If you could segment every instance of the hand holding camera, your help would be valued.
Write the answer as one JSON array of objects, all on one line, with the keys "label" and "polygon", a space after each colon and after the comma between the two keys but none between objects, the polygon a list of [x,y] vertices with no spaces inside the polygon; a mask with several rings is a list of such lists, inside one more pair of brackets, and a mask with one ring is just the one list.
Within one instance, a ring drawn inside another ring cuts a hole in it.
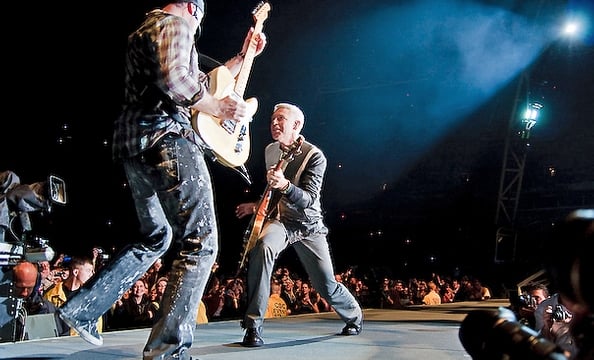
[{"label": "hand holding camera", "polygon": [[552,307],[548,307],[545,311],[551,314],[551,318],[553,322],[564,322],[569,323],[571,320],[573,316],[563,305],[556,305],[553,310],[553,308]]}]

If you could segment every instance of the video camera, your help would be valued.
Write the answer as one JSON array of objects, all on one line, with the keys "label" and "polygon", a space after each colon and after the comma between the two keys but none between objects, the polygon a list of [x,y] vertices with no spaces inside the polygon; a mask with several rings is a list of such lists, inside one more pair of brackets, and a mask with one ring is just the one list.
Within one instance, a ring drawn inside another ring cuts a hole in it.
[{"label": "video camera", "polygon": [[13,336],[6,336],[5,331],[14,335],[15,320],[21,311],[24,299],[18,297],[15,290],[13,267],[20,262],[24,260],[34,263],[52,260],[55,254],[47,239],[37,235],[33,231],[29,214],[37,212],[50,212],[53,204],[67,204],[65,181],[56,176],[51,175],[45,181],[29,184],[21,184],[18,176],[11,171],[2,171],[0,175],[0,342],[7,339],[13,339]]},{"label": "video camera", "polygon": [[49,240],[34,234],[29,216],[30,213],[39,212],[50,212],[53,204],[63,205],[67,203],[65,181],[59,177],[50,175],[46,181],[29,184],[21,184],[18,176],[10,171],[0,172],[0,186],[2,186],[0,193],[0,266],[12,266],[22,260],[26,260],[31,262],[48,261],[52,260],[55,254],[54,250],[49,245]]}]

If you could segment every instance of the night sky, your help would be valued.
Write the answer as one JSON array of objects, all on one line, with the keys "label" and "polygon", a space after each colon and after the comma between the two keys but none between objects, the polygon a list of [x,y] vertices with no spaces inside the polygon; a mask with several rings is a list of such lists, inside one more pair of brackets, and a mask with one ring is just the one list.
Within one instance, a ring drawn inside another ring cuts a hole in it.
[{"label": "night sky", "polygon": [[[526,268],[533,266],[530,247],[538,245],[538,237],[556,218],[578,207],[594,207],[594,19],[591,1],[439,1],[339,1],[284,0],[270,2],[272,9],[264,24],[269,46],[254,62],[245,96],[258,98],[258,110],[250,126],[252,152],[246,165],[254,181],[251,187],[230,169],[212,162],[221,235],[220,261],[223,272],[232,273],[239,259],[242,237],[250,219],[236,220],[232,211],[239,201],[256,199],[263,189],[263,149],[269,141],[269,117],[274,104],[285,100],[300,105],[306,114],[304,136],[325,151],[329,165],[323,199],[337,271],[353,265],[396,276],[437,271],[488,272],[493,259],[496,206],[509,121],[531,101],[543,104],[540,120],[530,133],[517,221]],[[38,182],[51,173],[65,178],[70,203],[53,211],[49,225],[39,226],[59,253],[85,252],[97,244],[115,250],[138,237],[135,216],[120,170],[111,163],[112,122],[118,115],[122,94],[124,49],[128,35],[158,1],[96,4],[92,12],[82,3],[76,17],[52,4],[41,5],[27,21],[35,36],[15,31],[8,41],[5,84],[9,95],[4,123],[0,169],[11,169],[19,174],[23,183]],[[222,62],[239,51],[258,1],[207,1],[207,15],[198,44],[202,53]],[[569,17],[586,21],[582,38],[560,38],[560,25]],[[293,262],[290,251],[283,261]]]}]

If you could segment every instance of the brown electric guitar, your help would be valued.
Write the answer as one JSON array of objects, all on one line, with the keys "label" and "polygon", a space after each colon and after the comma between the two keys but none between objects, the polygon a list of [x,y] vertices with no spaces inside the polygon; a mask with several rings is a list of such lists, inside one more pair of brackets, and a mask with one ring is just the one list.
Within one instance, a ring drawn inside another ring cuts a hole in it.
[{"label": "brown electric guitar", "polygon": [[[217,161],[224,165],[232,168],[242,166],[248,159],[250,152],[250,136],[249,121],[237,122],[231,119],[222,119],[207,113],[199,112],[193,112],[191,121],[193,128],[213,151],[216,156]],[[235,80],[227,67],[220,66],[209,72],[210,86],[210,93],[217,99],[222,99],[228,96],[235,96],[243,100],[244,94],[256,51],[256,44],[255,37],[262,31],[263,23],[267,18],[271,7],[267,2],[261,2],[252,12],[255,21],[254,30],[251,37],[250,45],[245,53],[243,63],[239,73]],[[258,106],[257,98],[246,99],[250,116],[254,116]]]},{"label": "brown electric guitar", "polygon": [[[244,234],[243,243],[243,249],[241,258],[237,272],[236,277],[241,273],[247,262],[247,256],[250,250],[254,247],[262,229],[264,223],[272,207],[271,202],[273,189],[268,183],[263,194],[263,195],[257,205],[249,225]],[[274,168],[276,170],[283,168],[285,164],[293,160],[295,156],[301,154],[301,147],[303,143],[303,136],[299,136],[291,146],[290,148],[282,152],[280,159],[277,163]]]}]

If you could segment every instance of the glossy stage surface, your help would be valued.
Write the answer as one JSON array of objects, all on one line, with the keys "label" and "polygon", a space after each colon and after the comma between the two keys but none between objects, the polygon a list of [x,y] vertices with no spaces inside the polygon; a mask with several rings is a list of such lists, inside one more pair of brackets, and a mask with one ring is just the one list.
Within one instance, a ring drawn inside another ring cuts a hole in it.
[{"label": "glossy stage surface", "polygon": [[[195,332],[195,341],[190,353],[195,360],[243,360],[247,358],[263,360],[301,360],[316,359],[320,360],[373,359],[441,359],[471,359],[460,342],[458,335],[461,322],[470,311],[508,306],[509,302],[505,299],[479,302],[464,302],[431,306],[413,306],[404,310],[365,309],[363,331],[359,336],[342,336],[338,334],[344,325],[334,313],[298,315],[266,320],[263,332],[264,346],[257,348],[245,348],[239,345],[244,333],[237,320],[221,321],[198,325]],[[149,329],[104,332],[104,345],[99,347],[89,344],[77,336],[39,339],[15,343],[0,343],[0,359],[64,359],[109,360],[142,359],[142,349],[148,337]]]}]

